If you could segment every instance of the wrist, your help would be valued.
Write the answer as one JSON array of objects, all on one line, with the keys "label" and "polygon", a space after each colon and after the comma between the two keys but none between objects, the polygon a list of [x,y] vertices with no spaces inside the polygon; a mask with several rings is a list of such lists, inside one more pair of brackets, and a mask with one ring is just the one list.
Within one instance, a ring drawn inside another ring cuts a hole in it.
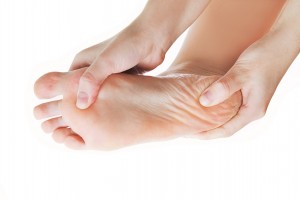
[{"label": "wrist", "polygon": [[298,35],[294,33],[287,27],[280,27],[280,28],[272,30],[263,37],[254,43],[242,53],[241,57],[246,58],[246,60],[260,61],[266,64],[267,59],[271,65],[270,67],[274,66],[274,63],[279,66],[286,66],[290,63],[296,58],[299,53],[299,39]]},{"label": "wrist", "polygon": [[[291,41],[289,45],[295,46],[297,46],[294,48],[297,48],[299,54],[300,48],[300,18],[299,11],[300,1],[298,0],[287,0],[278,18],[271,29],[271,33],[277,32],[283,34],[288,41],[287,42]],[[293,44],[294,41],[294,45]]]},{"label": "wrist", "polygon": [[246,66],[251,66],[254,68],[251,71],[255,73],[258,72],[264,76],[269,77],[265,80],[272,80],[273,85],[277,85],[280,81],[292,63],[299,53],[299,49],[298,44],[295,44],[295,38],[293,34],[291,36],[290,32],[286,29],[280,28],[282,29],[273,29],[262,38],[254,43],[242,53],[236,63],[239,66],[243,66],[246,62]]},{"label": "wrist", "polygon": [[168,28],[164,26],[161,25],[153,20],[149,19],[148,16],[142,15],[141,15],[133,21],[129,26],[128,28],[132,30],[134,30],[136,36],[153,48],[157,48],[160,49],[165,52],[169,49],[175,40],[173,38],[169,33],[168,35]]},{"label": "wrist", "polygon": [[137,64],[142,68],[147,71],[153,69],[162,63],[164,59],[167,50],[169,46],[163,45],[165,43],[159,42],[158,43],[157,34],[154,34],[152,30],[144,26],[139,20],[135,20],[129,25],[113,37],[109,43],[110,47],[114,48],[118,48],[120,47],[125,51],[131,56],[130,60],[136,60]]},{"label": "wrist", "polygon": [[135,21],[141,26],[143,30],[150,31],[152,35],[154,35],[157,40],[157,43],[161,45],[164,49],[169,49],[170,47],[181,34],[196,20],[206,7],[211,0],[203,0],[199,1],[191,0],[183,0],[185,1],[177,0],[149,0],[147,4],[142,12]]}]

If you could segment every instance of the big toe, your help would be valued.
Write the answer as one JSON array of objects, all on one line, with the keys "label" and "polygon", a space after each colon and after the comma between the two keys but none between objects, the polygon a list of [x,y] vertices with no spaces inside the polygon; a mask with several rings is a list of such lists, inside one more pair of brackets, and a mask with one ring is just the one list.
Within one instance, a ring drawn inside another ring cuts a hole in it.
[{"label": "big toe", "polygon": [[61,81],[63,78],[65,74],[66,73],[56,72],[51,72],[42,76],[35,82],[34,89],[35,94],[38,98],[45,99],[49,99],[59,95],[62,93],[61,86]]},{"label": "big toe", "polygon": [[49,99],[55,97],[59,95],[64,95],[68,93],[75,93],[77,92],[79,80],[81,76],[86,69],[87,68],[82,68],[80,69],[64,73],[60,72],[51,72],[44,75],[39,78],[35,83],[34,87],[34,91],[37,97],[43,99]]}]

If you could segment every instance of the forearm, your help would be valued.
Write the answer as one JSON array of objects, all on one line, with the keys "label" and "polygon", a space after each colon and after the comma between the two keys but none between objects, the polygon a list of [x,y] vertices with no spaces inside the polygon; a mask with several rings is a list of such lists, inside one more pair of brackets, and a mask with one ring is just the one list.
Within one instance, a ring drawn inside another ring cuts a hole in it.
[{"label": "forearm", "polygon": [[271,35],[266,37],[274,37],[276,42],[276,47],[278,50],[282,49],[281,51],[287,55],[284,55],[288,57],[290,56],[294,58],[299,54],[300,50],[300,0],[287,0],[285,5],[281,13],[278,18],[273,25],[271,29],[269,35]]},{"label": "forearm", "polygon": [[270,75],[279,81],[285,73],[291,64],[298,55],[300,51],[300,0],[288,0],[281,13],[273,25],[270,31],[266,35],[256,42],[249,47],[243,54],[246,55],[251,55],[249,56],[242,56],[240,57],[255,61],[259,61],[261,67],[267,68],[265,70],[271,71]]},{"label": "forearm", "polygon": [[[299,41],[291,32],[286,29],[279,29],[276,31],[271,32],[268,34],[254,46],[258,46],[257,54],[261,54],[258,59],[258,64],[259,63],[257,67],[262,67],[269,78],[267,79],[273,81],[278,84],[299,53]],[[255,63],[255,58],[254,61]]]},{"label": "forearm", "polygon": [[142,13],[136,20],[144,25],[141,25],[145,27],[149,30],[153,31],[153,34],[155,34],[159,41],[164,47],[168,49],[179,36],[197,19],[204,10],[210,1],[211,0],[149,0]]},{"label": "forearm", "polygon": [[[293,37],[297,37],[300,42],[300,0],[287,0],[285,5],[281,13],[276,21],[273,26],[271,30],[272,31],[276,31],[280,29],[284,29],[290,32],[290,34],[293,34]],[[300,48],[300,43],[298,43],[298,47]]]}]

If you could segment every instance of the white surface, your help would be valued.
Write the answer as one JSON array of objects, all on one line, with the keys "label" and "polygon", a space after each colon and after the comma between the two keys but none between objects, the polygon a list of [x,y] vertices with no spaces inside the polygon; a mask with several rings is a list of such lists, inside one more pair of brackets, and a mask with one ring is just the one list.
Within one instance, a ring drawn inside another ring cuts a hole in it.
[{"label": "white surface", "polygon": [[[102,199],[111,200],[122,199],[139,200],[168,199],[243,200],[254,199],[293,200],[300,199],[300,127],[299,122],[300,114],[300,58],[295,61],[279,87],[270,105],[267,116],[263,119],[251,124],[231,138],[226,140],[204,141],[181,139],[168,142],[140,145],[112,152],[85,152],[71,151],[53,143],[49,135],[45,135],[39,128],[39,123],[33,119],[31,109],[38,101],[33,97],[32,85],[35,79],[43,73],[55,70],[66,70],[74,55],[83,48],[105,39],[127,25],[142,9],[145,1],[121,0],[102,1],[82,0],[78,1],[64,0],[41,1],[37,0],[12,0],[8,1],[0,0],[0,84],[1,90],[0,107],[0,200],[4,199],[4,194],[11,200],[97,200]],[[164,67],[168,65],[178,50],[181,39],[168,54]]]}]

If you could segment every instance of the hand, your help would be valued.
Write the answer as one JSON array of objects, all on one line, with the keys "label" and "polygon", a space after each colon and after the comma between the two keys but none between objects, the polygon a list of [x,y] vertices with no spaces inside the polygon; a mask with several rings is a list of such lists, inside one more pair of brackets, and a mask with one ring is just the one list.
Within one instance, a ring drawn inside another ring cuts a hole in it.
[{"label": "hand", "polygon": [[84,109],[90,106],[95,100],[98,94],[101,84],[110,74],[122,72],[131,68],[136,67],[137,71],[140,72],[151,70],[158,66],[163,61],[166,50],[155,42],[157,39],[152,37],[153,34],[149,32],[144,32],[138,29],[135,25],[131,25],[115,36],[101,43],[86,49],[77,54],[69,70],[73,70],[84,67],[89,67],[82,76],[80,80],[80,85],[78,90],[77,103],[78,108]]},{"label": "hand", "polygon": [[200,98],[200,103],[205,106],[209,107],[220,103],[229,98],[234,93],[240,89],[242,93],[243,102],[237,115],[228,122],[219,128],[203,133],[211,138],[226,137],[230,136],[249,123],[264,116],[270,101],[278,85],[288,68],[299,52],[299,36],[292,34],[288,29],[282,28],[270,32],[264,37],[253,44],[242,53],[232,68],[222,77],[210,86],[207,90],[203,92]]},{"label": "hand", "polygon": [[206,7],[210,0],[203,0],[199,1],[189,0],[182,1],[174,0],[158,1],[160,0],[149,0],[144,10],[136,20],[126,28],[115,36],[108,40],[84,50],[76,56],[70,70],[90,66],[83,75],[80,80],[76,104],[78,108],[84,109],[89,107],[95,100],[100,88],[102,82],[111,74],[125,71],[137,66],[138,71],[151,70],[163,62],[166,51],[183,31],[193,23]]},{"label": "hand", "polygon": [[[70,67],[69,71],[73,71],[78,69],[87,67],[91,66],[93,62],[97,59],[98,55],[107,47],[109,46],[109,43],[115,38],[110,38],[98,44],[94,45],[79,52],[75,57]],[[152,66],[156,67],[153,64],[147,67],[147,65],[143,65],[143,62],[141,62],[136,66],[135,66],[127,71],[131,73],[132,74],[142,74],[149,70],[150,69],[152,69]]]}]

